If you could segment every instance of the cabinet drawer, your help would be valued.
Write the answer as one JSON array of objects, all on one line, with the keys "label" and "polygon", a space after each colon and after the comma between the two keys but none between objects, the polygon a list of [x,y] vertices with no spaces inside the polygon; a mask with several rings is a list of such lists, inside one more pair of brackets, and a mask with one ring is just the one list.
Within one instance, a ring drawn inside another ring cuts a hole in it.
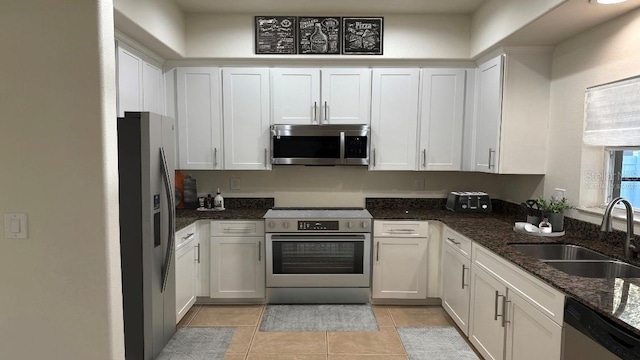
[{"label": "cabinet drawer", "polygon": [[264,236],[264,221],[261,220],[257,221],[240,221],[233,220],[229,221],[211,221],[211,236]]},{"label": "cabinet drawer", "polygon": [[500,279],[503,283],[509,287],[509,291],[514,291],[525,300],[559,325],[562,326],[563,322],[564,308],[564,295],[547,284],[507,261],[500,258],[492,252],[479,245],[474,243],[472,249],[472,263],[482,268]]},{"label": "cabinet drawer", "polygon": [[424,221],[407,221],[402,220],[398,221],[374,221],[374,236],[393,237],[428,237],[428,222]]},{"label": "cabinet drawer", "polygon": [[447,227],[444,232],[443,239],[444,243],[450,246],[455,249],[468,259],[470,259],[471,253],[472,241],[464,236],[454,231]]},{"label": "cabinet drawer", "polygon": [[175,248],[177,249],[181,247],[196,237],[197,237],[196,223],[195,222],[176,232],[175,239]]}]

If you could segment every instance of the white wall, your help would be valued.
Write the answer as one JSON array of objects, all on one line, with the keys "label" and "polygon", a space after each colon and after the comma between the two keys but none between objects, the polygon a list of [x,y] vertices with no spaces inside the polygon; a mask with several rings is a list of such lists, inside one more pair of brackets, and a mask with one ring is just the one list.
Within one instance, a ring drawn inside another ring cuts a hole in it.
[{"label": "white wall", "polygon": [[[329,58],[370,60],[367,58],[384,59],[469,59],[470,17],[459,15],[385,15],[384,20],[384,54],[380,56],[329,56]],[[190,58],[267,59],[282,58],[328,59],[326,55],[311,56],[291,55],[286,56],[274,55],[254,55],[254,16],[245,14],[188,14],[186,20],[186,56]]]},{"label": "white wall", "polygon": [[[509,197],[514,197],[514,201],[520,202],[531,197],[531,194],[539,194],[542,180],[542,176],[516,176],[461,172],[368,171],[366,167],[316,167],[294,166],[274,166],[273,171],[190,171],[184,170],[185,174],[191,174],[197,181],[198,194],[205,197],[208,192],[215,196],[215,189],[220,187],[223,197],[274,197],[276,206],[349,206],[362,207],[366,197],[444,197],[451,191],[484,191],[497,198],[501,198],[505,188]],[[241,187],[239,191],[229,189],[230,178],[240,179]],[[424,182],[424,190],[414,191],[413,184],[415,178]],[[518,179],[519,186],[517,190],[508,185]]]},{"label": "white wall", "polygon": [[[587,206],[601,204],[602,182],[594,179],[592,174],[602,175],[604,160],[602,148],[586,147],[582,145],[585,88],[640,74],[640,8],[594,28],[559,44],[554,51],[552,74],[550,114],[550,130],[547,157],[548,170],[544,186],[546,196],[552,195],[555,187],[567,189],[567,197],[572,203]],[[600,217],[594,217],[574,211],[572,216],[596,222],[600,222]]]},{"label": "white wall", "polygon": [[472,57],[476,57],[488,50],[513,33],[567,0],[538,0],[532,1],[524,0],[516,1],[488,0],[472,15],[470,53]]},{"label": "white wall", "polygon": [[136,40],[142,43],[151,50],[168,59],[182,58],[185,54],[186,43],[185,38],[185,15],[173,0],[113,0],[116,28]]},{"label": "white wall", "polygon": [[113,5],[111,0],[78,1],[22,0],[2,1],[0,16],[0,47],[4,50],[0,60],[0,107],[2,111],[0,122],[0,162],[2,169],[0,180],[0,213],[27,213],[29,222],[29,238],[22,240],[4,239],[4,224],[0,222],[0,359],[124,359],[119,247],[117,167],[116,150],[115,61],[113,23]]}]

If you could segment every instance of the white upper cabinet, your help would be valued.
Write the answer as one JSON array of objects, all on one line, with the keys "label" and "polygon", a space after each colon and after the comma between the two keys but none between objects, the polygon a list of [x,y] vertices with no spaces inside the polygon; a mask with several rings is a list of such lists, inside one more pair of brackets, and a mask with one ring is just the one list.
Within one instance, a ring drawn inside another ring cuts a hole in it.
[{"label": "white upper cabinet", "polygon": [[374,69],[372,83],[371,145],[369,170],[416,170],[418,110],[419,94],[419,69],[405,68],[407,69]]},{"label": "white upper cabinet", "polygon": [[177,69],[176,79],[177,112],[178,134],[178,168],[190,170],[202,170],[223,169],[223,160],[221,88],[220,69],[215,67],[183,67]]},{"label": "white upper cabinet", "polygon": [[503,56],[498,56],[485,63],[480,65],[478,69],[476,121],[474,129],[474,157],[473,170],[486,172],[497,173],[499,164],[499,149],[500,131],[502,107],[502,98]]},{"label": "white upper cabinet", "polygon": [[270,145],[270,121],[269,102],[270,98],[269,69],[265,68],[223,68],[223,104],[224,148],[224,168],[230,170],[267,170],[271,168],[269,151]]},{"label": "white upper cabinet", "polygon": [[371,77],[371,69],[335,69],[273,68],[271,72],[273,95],[272,93],[273,124],[370,124]]},{"label": "white upper cabinet", "polygon": [[418,170],[433,170],[450,171],[461,170],[462,160],[462,144],[465,98],[465,69],[422,69],[422,76],[421,113],[419,146],[420,152]]},{"label": "white upper cabinet", "polygon": [[322,91],[321,118],[322,124],[370,124],[371,84],[371,69],[321,69],[322,80],[321,93]]},{"label": "white upper cabinet", "polygon": [[161,114],[164,114],[164,87],[163,76],[161,66],[151,59],[135,49],[118,40],[117,45],[117,94],[118,116],[124,116],[124,111],[149,111]]},{"label": "white upper cabinet", "polygon": [[472,171],[479,171],[506,174],[543,174],[547,171],[545,155],[547,145],[550,95],[551,55],[550,48],[533,48],[509,49],[506,55],[501,55],[481,64],[478,69],[476,83],[476,103],[475,120],[473,126],[473,138]]}]

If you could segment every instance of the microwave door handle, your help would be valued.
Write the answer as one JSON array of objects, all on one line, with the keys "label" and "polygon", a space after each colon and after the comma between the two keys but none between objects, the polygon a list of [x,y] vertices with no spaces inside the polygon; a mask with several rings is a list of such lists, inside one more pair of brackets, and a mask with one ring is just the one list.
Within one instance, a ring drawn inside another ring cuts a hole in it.
[{"label": "microwave door handle", "polygon": [[345,133],[346,132],[342,131],[340,133],[340,160],[343,164],[344,163],[346,162],[345,155]]}]

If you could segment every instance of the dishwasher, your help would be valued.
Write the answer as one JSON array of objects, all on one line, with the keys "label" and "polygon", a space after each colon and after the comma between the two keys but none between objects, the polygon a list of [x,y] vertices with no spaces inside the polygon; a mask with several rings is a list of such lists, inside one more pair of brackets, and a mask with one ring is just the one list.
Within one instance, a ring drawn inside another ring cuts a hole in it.
[{"label": "dishwasher", "polygon": [[636,359],[640,359],[640,336],[607,318],[572,298],[567,298],[565,304],[563,338],[563,360],[583,360]]}]

